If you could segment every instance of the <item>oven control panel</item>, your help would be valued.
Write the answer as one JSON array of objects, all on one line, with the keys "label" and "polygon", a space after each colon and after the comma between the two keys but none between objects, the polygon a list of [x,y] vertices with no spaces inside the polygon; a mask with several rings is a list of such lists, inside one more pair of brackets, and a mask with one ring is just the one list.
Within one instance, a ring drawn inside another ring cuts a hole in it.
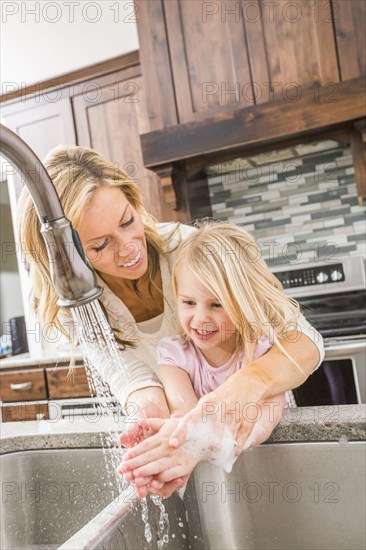
[{"label": "oven control panel", "polygon": [[273,273],[281,282],[284,288],[291,288],[303,286],[307,286],[320,285],[326,283],[337,283],[345,280],[343,265],[340,263],[330,265],[313,267],[309,268],[305,267],[298,269],[284,271]]}]

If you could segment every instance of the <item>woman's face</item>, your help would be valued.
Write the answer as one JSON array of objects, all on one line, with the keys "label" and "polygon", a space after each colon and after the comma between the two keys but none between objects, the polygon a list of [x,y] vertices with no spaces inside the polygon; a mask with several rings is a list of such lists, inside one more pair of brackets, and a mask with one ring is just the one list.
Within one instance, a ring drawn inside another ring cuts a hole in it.
[{"label": "woman's face", "polygon": [[92,200],[83,213],[78,227],[78,231],[85,253],[93,267],[98,271],[107,275],[132,280],[136,280],[146,273],[148,264],[147,247],[143,224],[139,215],[126,198],[120,189],[111,187],[102,187],[97,189]]}]

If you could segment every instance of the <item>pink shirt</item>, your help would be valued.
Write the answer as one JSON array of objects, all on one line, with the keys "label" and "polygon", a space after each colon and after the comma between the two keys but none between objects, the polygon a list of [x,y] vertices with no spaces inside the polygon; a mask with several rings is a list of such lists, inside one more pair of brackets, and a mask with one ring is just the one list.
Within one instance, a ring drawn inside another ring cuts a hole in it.
[{"label": "pink shirt", "polygon": [[[230,370],[230,374],[237,371],[242,367],[244,355],[244,351],[242,351],[237,360],[234,367],[231,370],[231,363],[236,352],[231,357],[225,364],[217,368],[211,366],[193,342],[186,342],[181,336],[165,337],[159,343],[157,348],[158,360],[158,365],[171,365],[182,369],[187,372],[190,378],[195,392],[198,398],[212,391],[225,382]],[[257,343],[254,352],[253,361],[266,353],[272,346],[271,342],[266,338],[262,337]]]}]

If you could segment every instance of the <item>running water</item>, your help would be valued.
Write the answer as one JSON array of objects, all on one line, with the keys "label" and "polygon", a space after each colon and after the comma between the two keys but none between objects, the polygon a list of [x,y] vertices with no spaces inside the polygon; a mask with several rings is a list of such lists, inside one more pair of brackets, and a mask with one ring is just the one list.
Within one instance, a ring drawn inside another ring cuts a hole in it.
[{"label": "running water", "polygon": [[[87,375],[90,386],[100,400],[97,406],[98,414],[110,417],[112,426],[114,410],[110,402],[111,394],[108,386],[101,377],[100,372],[106,376],[109,371],[118,372],[123,379],[124,384],[127,385],[128,379],[127,367],[119,350],[118,345],[111,328],[98,301],[98,299],[87,304],[70,309],[75,323],[84,357]],[[115,477],[114,482],[116,482],[120,493],[129,485],[117,475],[117,468],[122,459],[123,450],[118,443],[118,431],[110,429],[104,442],[109,450],[111,457],[105,456],[109,468],[111,461]],[[159,548],[169,541],[169,525],[168,516],[161,498],[153,495],[151,499],[155,505],[159,507],[160,511],[158,541]],[[142,510],[142,516],[145,526],[145,538],[149,543],[152,538],[151,528],[149,524],[147,501],[143,498],[141,502]]]}]

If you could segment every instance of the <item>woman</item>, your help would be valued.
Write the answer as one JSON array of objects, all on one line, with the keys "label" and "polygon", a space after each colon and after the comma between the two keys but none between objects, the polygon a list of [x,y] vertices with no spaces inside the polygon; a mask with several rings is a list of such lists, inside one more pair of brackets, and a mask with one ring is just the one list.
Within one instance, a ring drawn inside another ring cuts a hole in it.
[{"label": "woman", "polygon": [[[156,347],[161,338],[178,333],[178,322],[171,277],[178,242],[195,229],[183,225],[169,224],[157,224],[152,216],[146,212],[137,185],[131,181],[125,172],[90,149],[79,147],[60,147],[51,152],[44,163],[54,183],[66,215],[78,232],[86,254],[98,275],[98,283],[105,289],[100,299],[120,344],[124,360],[129,367],[129,382],[127,388],[123,384],[123,379],[118,372],[109,372],[106,364],[100,373],[122,405],[137,403],[140,417],[168,418],[169,411],[162,386],[156,373]],[[296,369],[287,357],[275,345],[266,355],[251,363],[247,369],[237,372],[213,394],[206,395],[203,400],[225,405],[224,421],[231,429],[240,452],[254,425],[232,413],[237,405],[269,398],[301,385],[321,361],[323,354],[321,338],[302,317],[294,339],[289,338],[281,342],[284,349],[303,370]],[[57,307],[57,296],[51,281],[47,256],[36,213],[28,191],[24,188],[20,197],[18,216],[21,245],[27,253],[34,280],[34,307],[46,323],[54,323],[64,334],[68,312]],[[144,437],[142,425],[133,424],[121,439],[123,443],[130,446]],[[168,494],[185,479],[188,473],[180,470],[179,477],[164,480],[161,494]],[[178,445],[185,439],[185,428],[183,423],[173,434]],[[219,429],[223,412],[217,409],[211,416]],[[202,411],[200,406],[188,414],[199,421]]]}]

